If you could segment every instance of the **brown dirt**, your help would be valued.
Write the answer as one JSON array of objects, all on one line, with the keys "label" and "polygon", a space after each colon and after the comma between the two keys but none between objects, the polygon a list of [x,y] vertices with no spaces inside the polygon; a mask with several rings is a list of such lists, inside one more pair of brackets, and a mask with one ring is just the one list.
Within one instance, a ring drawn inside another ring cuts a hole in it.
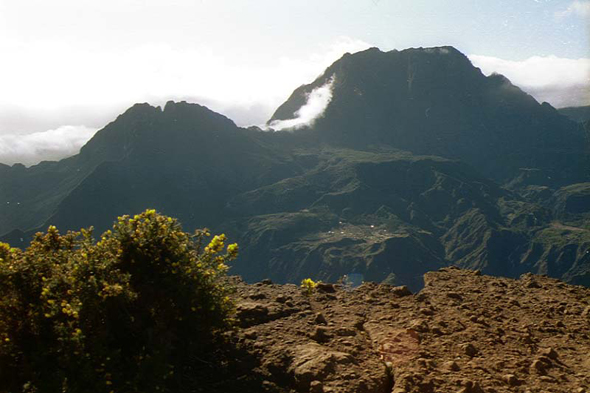
[{"label": "brown dirt", "polygon": [[516,280],[481,275],[477,272],[447,268],[424,275],[425,289],[413,296],[405,288],[367,283],[356,289],[327,284],[320,285],[309,297],[296,285],[277,285],[266,282],[249,285],[236,279],[239,321],[243,327],[231,336],[240,351],[233,361],[238,364],[217,383],[217,391],[268,392],[312,392],[407,393],[414,392],[485,393],[500,392],[547,393],[551,392],[590,393],[590,289],[566,284],[555,279],[527,274]]}]

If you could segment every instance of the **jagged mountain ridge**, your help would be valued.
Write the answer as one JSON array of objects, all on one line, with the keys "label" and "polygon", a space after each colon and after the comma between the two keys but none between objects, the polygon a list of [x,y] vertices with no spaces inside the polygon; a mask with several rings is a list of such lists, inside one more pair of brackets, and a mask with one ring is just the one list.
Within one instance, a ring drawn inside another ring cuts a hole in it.
[{"label": "jagged mountain ridge", "polygon": [[[96,134],[76,157],[27,168],[0,166],[0,197],[11,204],[0,204],[0,233],[15,230],[3,238],[18,246],[37,228],[53,224],[64,230],[94,225],[100,233],[119,215],[137,213],[149,207],[179,218],[187,230],[205,226],[224,231],[242,244],[242,257],[233,269],[251,281],[270,276],[278,282],[293,281],[309,276],[330,281],[353,271],[373,280],[420,287],[422,273],[450,264],[481,269],[490,274],[515,276],[527,271],[545,273],[577,283],[590,284],[590,227],[583,197],[585,185],[574,181],[588,181],[583,130],[547,105],[541,105],[500,76],[486,78],[457,50],[447,47],[384,53],[374,49],[341,58],[311,85],[300,87],[270,120],[289,118],[304,102],[304,95],[334,76],[333,101],[312,127],[290,132],[268,132],[239,128],[230,120],[199,105],[169,102],[163,110],[139,103]],[[474,139],[487,127],[489,146]],[[525,143],[539,126],[534,148],[528,149]],[[517,140],[523,153],[514,157]],[[407,72],[414,71],[409,91]],[[499,187],[497,181],[506,181],[510,189]],[[448,113],[437,106],[448,103]],[[481,118],[483,126],[472,126]]]},{"label": "jagged mountain ridge", "polygon": [[[82,215],[90,214],[85,222],[96,222],[96,210],[102,209],[109,216],[126,214],[154,206],[184,220],[189,227],[215,225],[219,220],[226,201],[231,195],[264,185],[294,174],[296,166],[289,165],[287,161],[240,130],[232,121],[201,106],[183,103],[168,103],[163,111],[157,112],[155,118],[147,124],[141,115],[129,114],[131,127],[137,130],[136,141],[129,144],[128,152],[118,161],[104,162],[71,193],[62,202],[50,220],[61,227],[74,228]],[[112,202],[105,211],[105,203]],[[110,181],[110,185],[105,187],[103,183]]]},{"label": "jagged mountain ridge", "polygon": [[[72,229],[81,225],[94,225],[100,230],[106,229],[107,221],[97,217],[103,214],[123,214],[160,204],[171,198],[186,196],[192,200],[175,201],[173,209],[194,209],[196,205],[208,201],[213,204],[213,198],[199,197],[200,193],[213,189],[226,196],[244,189],[252,188],[291,174],[292,169],[282,163],[283,159],[240,130],[231,120],[200,105],[169,102],[163,110],[146,104],[136,104],[99,132],[83,147],[78,155],[58,162],[44,162],[30,168],[16,166],[6,169],[0,178],[0,198],[12,203],[0,205],[0,213],[5,218],[0,224],[0,233],[16,228],[31,229],[51,221],[62,227]],[[194,216],[199,225],[211,225],[209,219],[202,216],[208,211],[219,211],[218,206],[196,206],[203,211],[200,216]],[[167,188],[170,195],[158,195],[163,198],[157,202],[158,191]],[[108,209],[109,197],[113,201]],[[176,186],[185,188],[175,191]],[[37,202],[41,197],[45,203]],[[22,213],[28,207],[28,214]],[[178,215],[188,219],[185,214]],[[193,220],[187,220],[190,226]]]}]

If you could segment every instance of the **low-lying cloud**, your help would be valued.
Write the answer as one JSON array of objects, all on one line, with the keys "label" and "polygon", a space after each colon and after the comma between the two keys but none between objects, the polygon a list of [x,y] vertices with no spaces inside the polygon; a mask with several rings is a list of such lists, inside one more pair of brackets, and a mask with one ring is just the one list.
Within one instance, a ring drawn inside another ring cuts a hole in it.
[{"label": "low-lying cloud", "polygon": [[[270,61],[223,52],[204,45],[192,45],[188,48],[160,42],[135,46],[123,52],[73,47],[64,42],[45,40],[34,42],[13,41],[0,35],[0,52],[12,61],[0,62],[0,163],[11,164],[19,162],[30,165],[46,160],[56,160],[75,154],[96,130],[137,102],[148,102],[154,105],[162,105],[168,100],[196,102],[228,116],[240,126],[264,124],[280,104],[301,84],[311,82],[331,64],[347,52],[353,53],[371,47],[367,42],[344,36],[316,44],[308,54],[293,54],[277,57]],[[318,98],[315,94],[309,108],[302,110],[301,118],[311,119]],[[68,124],[83,124],[87,126],[61,126]]]},{"label": "low-lying cloud", "polygon": [[332,89],[334,82],[334,77],[332,77],[328,83],[311,91],[308,95],[306,103],[301,108],[295,112],[295,118],[284,120],[273,121],[269,126],[273,129],[278,131],[288,129],[292,130],[312,126],[315,121],[322,116],[325,110],[328,106],[332,98]]},{"label": "low-lying cloud", "polygon": [[97,129],[84,126],[77,126],[67,125],[55,129],[23,135],[15,134],[10,134],[0,135],[0,163],[11,165],[15,163],[21,163],[25,165],[33,165],[45,160],[57,160],[77,154],[82,146],[96,133]]},{"label": "low-lying cloud", "polygon": [[470,55],[469,57],[473,64],[481,69],[484,74],[500,73],[541,102],[546,101],[556,107],[590,105],[590,58],[575,59],[561,58],[554,56],[536,56],[520,61],[507,60],[490,56]]},{"label": "low-lying cloud", "polygon": [[[0,108],[4,111],[31,113],[33,118],[52,120],[53,113],[90,113],[78,123],[64,122],[60,124],[96,124],[95,117],[103,118],[102,113],[112,113],[114,107],[121,112],[137,102],[148,102],[154,104],[191,97],[219,112],[237,115],[233,120],[242,127],[266,122],[277,107],[288,98],[292,91],[302,84],[311,82],[331,64],[347,52],[355,52],[371,47],[366,42],[348,37],[342,37],[314,45],[308,54],[291,54],[274,58],[270,61],[229,53],[201,44],[185,48],[163,43],[143,44],[122,52],[73,48],[62,42],[10,43],[0,35],[0,52],[12,61],[0,62]],[[35,124],[37,128],[28,130],[16,122],[0,122],[0,133],[27,133],[55,128],[55,123]],[[40,66],[40,59],[51,59]],[[23,116],[11,116],[16,120]]]}]

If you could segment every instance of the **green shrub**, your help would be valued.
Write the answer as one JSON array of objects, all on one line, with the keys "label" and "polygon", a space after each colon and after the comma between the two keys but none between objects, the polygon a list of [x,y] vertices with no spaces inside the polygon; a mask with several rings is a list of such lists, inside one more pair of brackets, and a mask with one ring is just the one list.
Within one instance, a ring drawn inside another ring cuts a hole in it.
[{"label": "green shrub", "polygon": [[234,306],[229,297],[230,291],[224,280],[228,262],[237,256],[237,244],[225,245],[225,235],[216,236],[207,244],[208,231],[200,230],[191,235],[184,232],[176,220],[149,210],[135,217],[123,216],[95,244],[89,229],[61,235],[55,227],[49,227],[46,234],[38,233],[27,249],[23,251],[0,243],[0,391],[79,392],[140,392],[176,390],[193,356],[198,355],[216,333],[231,326]]}]

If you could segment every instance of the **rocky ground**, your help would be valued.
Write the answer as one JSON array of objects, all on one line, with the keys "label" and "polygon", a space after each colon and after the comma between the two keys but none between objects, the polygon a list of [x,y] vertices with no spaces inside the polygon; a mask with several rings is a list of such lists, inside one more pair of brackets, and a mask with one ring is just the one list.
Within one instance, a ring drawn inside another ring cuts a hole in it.
[{"label": "rocky ground", "polygon": [[268,281],[248,285],[236,279],[239,321],[242,327],[230,337],[239,349],[225,367],[213,369],[211,374],[224,377],[201,388],[207,391],[308,392],[408,393],[412,392],[487,393],[498,392],[547,393],[551,392],[590,393],[590,289],[566,284],[543,276],[524,275],[518,280],[486,276],[473,272],[450,267],[426,274],[424,290],[412,295],[406,288],[366,283],[354,289],[331,284],[321,284],[309,295],[296,285],[275,285]]}]

